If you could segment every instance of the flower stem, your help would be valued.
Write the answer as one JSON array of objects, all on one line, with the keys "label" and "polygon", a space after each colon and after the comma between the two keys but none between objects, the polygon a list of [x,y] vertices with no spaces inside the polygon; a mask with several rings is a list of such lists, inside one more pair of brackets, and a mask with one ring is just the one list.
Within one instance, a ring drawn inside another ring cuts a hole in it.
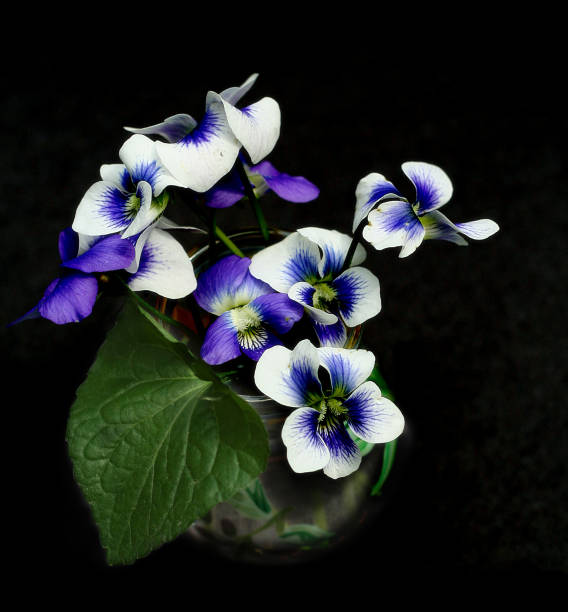
[{"label": "flower stem", "polygon": [[259,202],[254,192],[254,190],[249,180],[243,163],[240,158],[237,158],[236,165],[237,170],[245,191],[245,193],[251,205],[259,226],[262,235],[265,242],[269,242],[269,233],[267,224]]},{"label": "flower stem", "polygon": [[215,235],[236,255],[240,257],[245,257],[245,255],[233,242],[216,224],[215,229]]}]

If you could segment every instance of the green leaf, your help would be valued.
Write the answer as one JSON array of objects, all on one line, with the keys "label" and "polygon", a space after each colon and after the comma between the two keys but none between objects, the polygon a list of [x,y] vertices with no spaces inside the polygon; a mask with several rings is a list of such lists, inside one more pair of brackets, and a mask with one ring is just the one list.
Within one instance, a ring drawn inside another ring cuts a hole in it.
[{"label": "green leaf", "polygon": [[259,478],[253,484],[240,491],[228,501],[239,513],[250,518],[265,518],[270,514],[272,510]]},{"label": "green leaf", "polygon": [[184,532],[193,521],[204,515],[216,504],[229,499],[253,481],[265,468],[269,452],[267,433],[258,414],[219,380],[210,367],[190,355],[182,344],[170,341],[129,301],[101,348],[85,382],[80,387],[69,418],[67,438],[75,476],[92,509],[110,565],[131,563]]}]

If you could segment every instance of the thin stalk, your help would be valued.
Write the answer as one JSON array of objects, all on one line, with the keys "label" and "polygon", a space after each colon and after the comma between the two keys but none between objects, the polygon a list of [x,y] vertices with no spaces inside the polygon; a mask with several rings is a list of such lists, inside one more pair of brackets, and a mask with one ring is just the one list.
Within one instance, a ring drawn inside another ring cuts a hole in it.
[{"label": "thin stalk", "polygon": [[259,226],[262,235],[265,242],[269,242],[269,232],[267,224],[259,202],[254,192],[254,190],[249,180],[243,162],[237,157],[236,166],[237,170],[245,191],[245,193],[251,205]]}]

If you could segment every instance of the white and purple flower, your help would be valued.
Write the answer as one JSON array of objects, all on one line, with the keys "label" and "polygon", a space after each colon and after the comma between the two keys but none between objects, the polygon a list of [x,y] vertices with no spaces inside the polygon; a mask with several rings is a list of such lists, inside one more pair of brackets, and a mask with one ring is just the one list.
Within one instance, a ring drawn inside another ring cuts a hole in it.
[{"label": "white and purple flower", "polygon": [[123,164],[107,164],[100,167],[100,174],[102,179],[91,186],[85,194],[77,208],[72,227],[77,233],[93,236],[121,233],[124,239],[141,233],[161,216],[168,202],[168,197],[164,189],[171,185],[182,185],[168,173],[158,159],[154,142],[142,135],[133,135],[124,143],[119,152]]},{"label": "white and purple flower", "polygon": [[58,244],[62,270],[60,276],[50,283],[41,299],[33,309],[14,323],[30,318],[42,317],[58,324],[77,322],[91,314],[98,292],[97,273],[123,269],[130,265],[135,256],[135,250],[131,241],[121,239],[120,235],[103,236],[92,240],[88,248],[80,249],[80,236],[70,228],[60,232]]},{"label": "white and purple flower", "polygon": [[211,365],[217,365],[236,358],[243,354],[256,361],[268,347],[283,344],[277,335],[285,333],[303,316],[303,308],[283,294],[275,293],[271,287],[249,274],[250,259],[231,255],[219,261],[199,276],[194,296],[197,302],[202,308],[218,317],[208,328],[201,350],[202,359]]},{"label": "white and purple flower", "polygon": [[[279,171],[267,160],[251,167],[244,163],[245,172],[257,199],[271,190],[284,200],[295,203],[305,203],[317,198],[319,194],[319,188],[302,176],[293,176]],[[233,170],[213,188],[205,194],[205,205],[214,208],[228,208],[240,200],[245,196],[245,189],[237,171]]]},{"label": "white and purple flower", "polygon": [[[255,382],[259,390],[279,403],[296,409],[287,418],[282,429],[282,439],[287,448],[288,462],[295,472],[304,473],[322,469],[325,474],[334,479],[346,476],[357,470],[361,462],[361,453],[348,430],[367,443],[384,443],[395,439],[402,433],[404,426],[403,415],[394,403],[381,395],[380,387],[368,380],[376,360],[370,351],[326,347],[316,348],[307,340],[302,340],[292,351],[280,345],[267,349],[259,360],[255,372]],[[327,372],[330,384],[322,383],[319,374],[320,366]]]},{"label": "white and purple flower", "polygon": [[314,323],[314,327],[322,346],[344,346],[347,336],[347,327],[356,327],[379,313],[381,308],[379,279],[368,270],[358,265],[363,262],[366,256],[365,250],[358,244],[351,262],[352,267],[342,271],[346,256],[352,241],[350,236],[331,230],[310,227],[300,229],[279,242],[264,249],[253,256],[250,268],[251,274],[269,285],[278,292],[285,293],[307,310]]},{"label": "white and purple flower", "polygon": [[499,231],[499,226],[489,218],[463,223],[453,223],[447,217],[437,210],[449,201],[453,192],[453,186],[447,174],[437,166],[423,162],[404,162],[401,169],[414,185],[416,192],[415,200],[412,204],[400,194],[396,187],[381,174],[372,173],[361,179],[356,190],[356,207],[353,227],[353,231],[367,218],[369,224],[363,228],[363,237],[377,249],[402,246],[399,257],[405,257],[412,254],[424,239],[437,239],[449,241],[459,245],[464,245],[468,243],[460,234],[476,240],[484,239]]},{"label": "white and purple flower", "polygon": [[280,107],[274,99],[266,97],[240,110],[235,106],[252,87],[258,75],[253,73],[240,87],[230,87],[219,94],[212,91],[207,93],[205,114],[199,124],[191,115],[181,114],[166,118],[162,123],[144,128],[124,128],[134,133],[158,135],[168,142],[156,142],[157,151],[164,165],[184,186],[198,192],[204,192],[208,190],[232,169],[242,146],[248,153],[253,163],[257,163],[272,151],[280,135]]}]

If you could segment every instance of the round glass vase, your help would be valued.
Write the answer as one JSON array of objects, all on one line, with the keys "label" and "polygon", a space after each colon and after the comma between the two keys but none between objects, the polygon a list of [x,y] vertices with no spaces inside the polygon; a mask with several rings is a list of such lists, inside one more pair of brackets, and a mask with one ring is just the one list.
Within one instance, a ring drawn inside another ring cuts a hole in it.
[{"label": "round glass vase", "polygon": [[[383,497],[372,497],[371,492],[379,479],[384,477],[385,444],[374,445],[355,439],[363,455],[360,468],[349,476],[333,480],[321,472],[297,474],[290,468],[281,436],[283,423],[293,409],[281,405],[260,393],[252,381],[251,368],[237,368],[233,376],[226,381],[233,391],[252,406],[260,417],[268,433],[270,453],[266,469],[256,480],[229,500],[218,504],[189,527],[187,535],[199,545],[233,560],[252,563],[282,564],[312,560],[353,537],[378,513],[384,502]],[[171,330],[180,340],[188,344],[194,354],[199,354],[201,340],[194,320],[198,315],[204,328],[211,321],[207,313],[179,304],[173,305],[163,298],[158,304],[159,308],[195,331],[195,335],[181,334],[177,328]],[[244,230],[229,236],[245,255],[251,256],[266,246],[257,230]],[[197,276],[212,263],[209,245],[190,253]],[[360,326],[349,330],[346,348],[356,348],[359,344],[362,330]],[[287,232],[271,229],[270,236],[271,244],[287,236]],[[217,244],[216,260],[231,253],[222,244]]]}]

